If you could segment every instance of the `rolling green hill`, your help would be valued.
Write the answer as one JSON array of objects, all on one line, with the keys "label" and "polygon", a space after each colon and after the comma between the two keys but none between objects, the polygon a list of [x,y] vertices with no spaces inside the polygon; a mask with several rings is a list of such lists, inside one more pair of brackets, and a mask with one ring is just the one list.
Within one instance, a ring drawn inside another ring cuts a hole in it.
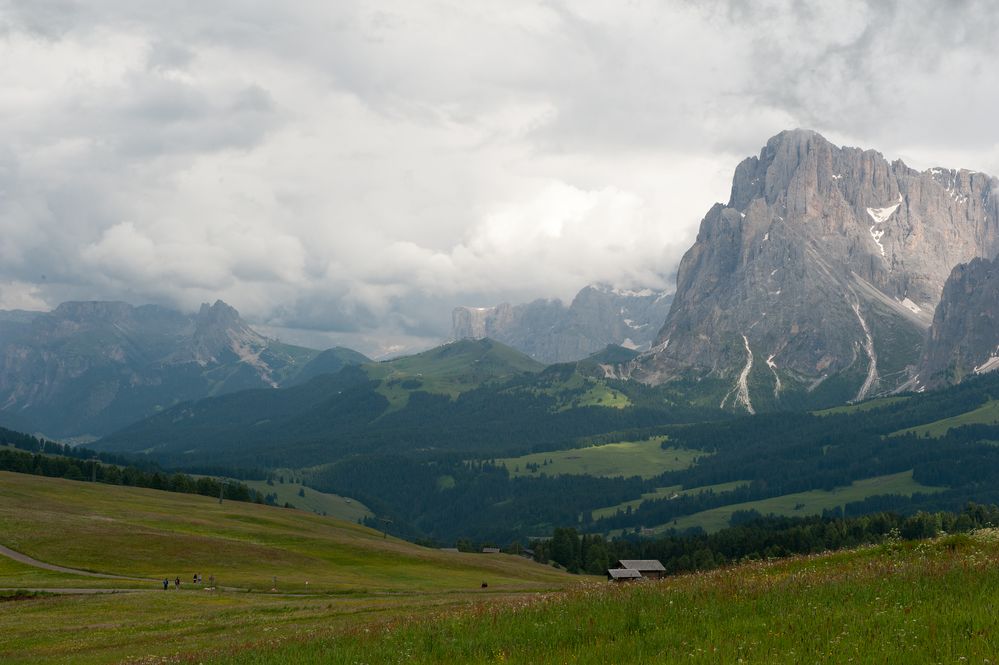
[{"label": "rolling green hill", "polygon": [[[131,576],[155,581],[178,576],[187,581],[193,573],[214,574],[226,586],[265,590],[276,576],[283,591],[347,592],[360,590],[421,591],[477,588],[484,577],[499,588],[535,588],[564,579],[556,571],[513,557],[492,557],[455,554],[417,546],[353,523],[324,518],[302,511],[229,501],[220,504],[213,498],[135,488],[120,487],[0,472],[0,544],[42,561],[95,572]],[[23,586],[16,575],[0,579],[0,587]]]},{"label": "rolling green hill", "polygon": [[376,391],[388,400],[391,410],[400,409],[408,403],[409,395],[416,391],[445,395],[454,398],[489,381],[499,381],[520,375],[540,372],[545,366],[524,354],[491,339],[473,340],[467,339],[454,342],[417,354],[365,366],[368,376],[380,382]]},{"label": "rolling green hill", "polygon": [[[0,589],[113,590],[129,592],[112,595],[49,595],[6,604],[0,592],[0,663],[49,662],[98,663],[174,658],[178,653],[245,650],[269,638],[305,637],[329,629],[372,625],[397,617],[454,609],[475,600],[500,602],[575,584],[578,578],[517,556],[452,553],[410,544],[361,526],[300,511],[179,494],[0,472],[0,544],[40,561],[70,568],[138,578],[114,579],[45,570],[0,556]],[[183,580],[179,590],[162,591],[162,578]],[[213,592],[204,588],[212,574],[220,587]],[[203,574],[203,585],[191,584],[195,572]]]},{"label": "rolling green hill", "polygon": [[610,381],[583,375],[572,364],[545,368],[527,356],[491,340],[463,340],[413,356],[359,366],[346,366],[334,375],[319,375],[307,383],[282,390],[250,391],[182,404],[124,429],[94,444],[98,450],[147,453],[165,465],[189,468],[228,466],[265,468],[314,466],[331,463],[359,454],[394,453],[426,455],[449,451],[481,458],[573,446],[582,438],[672,423],[723,417],[718,410],[688,409],[664,398],[664,393],[639,384]]},{"label": "rolling green hill", "polygon": [[707,454],[701,451],[662,447],[666,437],[653,437],[643,441],[627,441],[552,452],[536,453],[514,458],[497,459],[496,463],[505,466],[514,477],[527,477],[544,473],[551,476],[569,474],[611,477],[620,476],[639,476],[645,478],[655,477],[665,472],[686,468],[694,464],[699,456]]}]

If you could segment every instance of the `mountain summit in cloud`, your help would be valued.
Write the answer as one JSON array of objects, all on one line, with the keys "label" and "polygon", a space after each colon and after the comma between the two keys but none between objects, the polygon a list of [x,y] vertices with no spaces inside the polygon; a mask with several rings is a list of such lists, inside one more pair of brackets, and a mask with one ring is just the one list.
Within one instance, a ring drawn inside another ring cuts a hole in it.
[{"label": "mountain summit in cloud", "polygon": [[514,305],[506,303],[490,307],[458,307],[453,310],[453,339],[492,338],[509,345],[544,363],[569,362],[579,360],[603,349],[609,344],[644,350],[649,348],[667,313],[672,299],[671,292],[648,289],[628,290],[598,284],[588,286],[579,291],[568,307],[558,300],[539,299],[529,303]]},{"label": "mountain summit in cloud", "polygon": [[652,350],[635,362],[630,374],[647,382],[690,381],[692,390],[713,394],[722,406],[748,411],[806,400],[822,402],[864,398],[896,389],[908,383],[945,282],[956,264],[999,252],[998,182],[995,177],[972,171],[934,168],[919,172],[899,161],[889,162],[877,151],[835,146],[814,131],[785,131],[769,140],[758,157],[747,158],[735,170],[729,203],[714,205],[703,220],[696,241],[680,262],[675,300]]}]

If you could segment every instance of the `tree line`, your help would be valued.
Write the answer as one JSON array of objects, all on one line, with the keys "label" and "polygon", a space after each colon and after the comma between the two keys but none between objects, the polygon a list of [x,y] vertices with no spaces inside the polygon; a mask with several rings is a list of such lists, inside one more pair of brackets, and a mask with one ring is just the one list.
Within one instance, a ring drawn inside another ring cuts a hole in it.
[{"label": "tree line", "polygon": [[555,563],[574,573],[602,574],[619,559],[655,559],[661,561],[669,574],[710,569],[741,561],[809,554],[880,543],[890,540],[914,540],[931,538],[944,533],[965,533],[971,530],[999,525],[999,506],[969,503],[959,512],[919,512],[906,516],[891,511],[846,518],[831,512],[821,516],[799,517],[762,516],[751,511],[734,517],[735,525],[711,534],[701,532],[673,533],[654,539],[635,536],[606,540],[601,535],[580,533],[575,527],[556,528],[551,538],[531,541],[534,559],[542,563]]},{"label": "tree line", "polygon": [[[237,501],[265,503],[264,495],[240,482],[224,481],[209,477],[196,477],[182,473],[171,473],[140,468],[136,466],[107,463],[98,458],[80,453],[79,449],[48,441],[43,441],[27,435],[0,428],[0,443],[15,447],[0,448],[0,471],[5,471],[81,481],[94,481],[107,484],[146,488],[216,497]],[[27,448],[45,452],[28,452]]]}]

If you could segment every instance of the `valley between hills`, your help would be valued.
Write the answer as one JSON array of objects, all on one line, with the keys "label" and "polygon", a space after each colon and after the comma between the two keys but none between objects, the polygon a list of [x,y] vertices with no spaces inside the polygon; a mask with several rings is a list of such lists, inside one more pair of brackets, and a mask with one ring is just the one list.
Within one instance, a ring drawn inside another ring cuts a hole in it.
[{"label": "valley between hills", "polygon": [[[836,146],[813,131],[782,131],[734,170],[730,201],[711,206],[677,271],[675,293],[590,284],[571,301],[455,308],[453,340],[419,353],[376,361],[348,348],[309,349],[266,338],[221,300],[190,315],[159,306],[70,301],[49,312],[0,311],[0,544],[12,553],[0,562],[0,658],[5,662],[600,662],[923,662],[992,657],[999,652],[992,606],[998,598],[999,497],[999,180],[978,172],[937,168],[918,171],[871,150]],[[602,579],[619,561],[660,561],[666,580],[614,586]],[[213,588],[191,580],[198,572],[218,580]]]}]

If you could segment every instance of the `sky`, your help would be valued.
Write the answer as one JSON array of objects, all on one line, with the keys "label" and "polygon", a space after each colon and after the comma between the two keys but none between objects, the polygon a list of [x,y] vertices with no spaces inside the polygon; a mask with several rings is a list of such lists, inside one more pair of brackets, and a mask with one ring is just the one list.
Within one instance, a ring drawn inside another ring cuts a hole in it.
[{"label": "sky", "polygon": [[376,0],[298,1],[0,0],[0,309],[49,309],[66,300],[120,300],[194,310],[203,302],[224,299],[266,334],[313,346],[347,345],[376,357],[434,346],[448,337],[452,307],[571,297],[588,283],[671,289],[673,272],[711,204],[727,200],[734,167],[782,129],[813,128],[838,144],[872,148],[917,168],[961,167],[999,174],[999,48],[999,11],[988,1],[664,1]]}]

